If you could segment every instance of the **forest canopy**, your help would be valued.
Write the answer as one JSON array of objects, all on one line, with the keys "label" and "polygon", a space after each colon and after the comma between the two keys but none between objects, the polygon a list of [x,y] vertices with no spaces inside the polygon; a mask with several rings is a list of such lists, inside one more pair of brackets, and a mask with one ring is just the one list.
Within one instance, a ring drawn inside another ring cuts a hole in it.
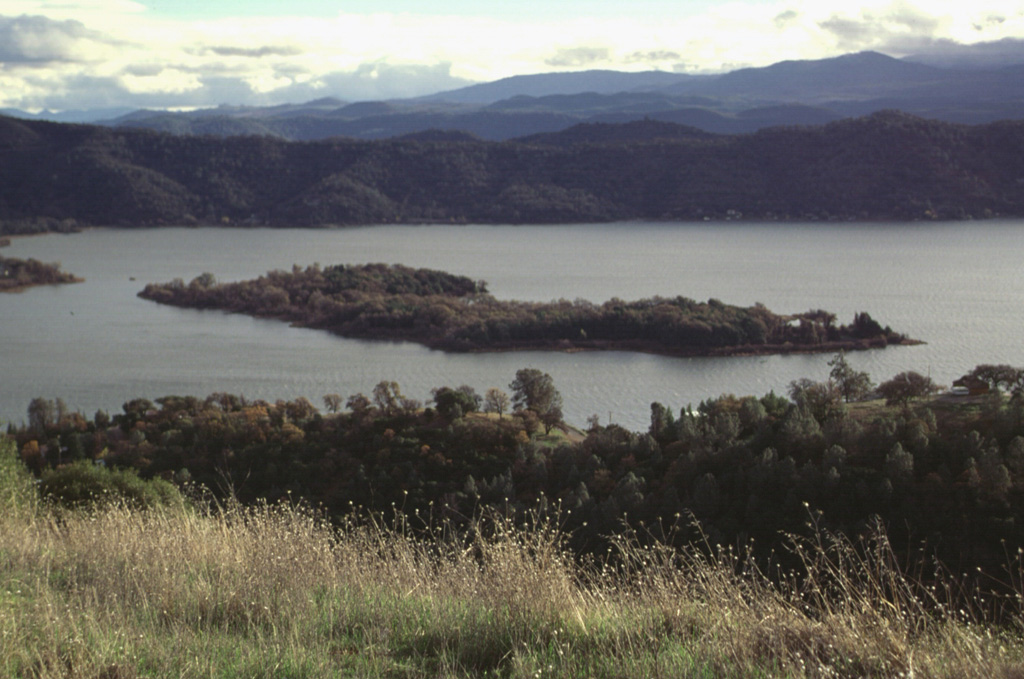
[{"label": "forest canopy", "polygon": [[752,354],[862,349],[914,342],[873,320],[867,313],[857,313],[850,325],[838,325],[834,314],[820,309],[789,315],[776,314],[759,304],[748,308],[728,305],[714,298],[702,303],[685,297],[655,297],[629,302],[616,298],[599,305],[583,300],[542,303],[500,300],[489,294],[484,282],[429,269],[414,269],[400,265],[372,264],[296,267],[289,271],[273,271],[254,280],[221,284],[208,272],[186,284],[180,278],[165,284],[148,284],[139,296],[159,303],[199,309],[215,309],[281,319],[300,326],[324,329],[345,337],[415,341],[435,349],[454,351],[490,351],[518,349],[586,350],[609,349],[680,355]]}]

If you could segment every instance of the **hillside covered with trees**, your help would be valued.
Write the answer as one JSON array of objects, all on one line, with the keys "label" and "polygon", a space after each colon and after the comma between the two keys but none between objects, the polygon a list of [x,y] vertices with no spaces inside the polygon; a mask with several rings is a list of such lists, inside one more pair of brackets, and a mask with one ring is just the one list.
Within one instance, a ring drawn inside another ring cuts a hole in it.
[{"label": "hillside covered with trees", "polygon": [[588,125],[558,133],[502,142],[489,142],[442,135],[375,141],[336,139],[313,142],[288,142],[268,137],[179,137],[161,133],[0,118],[0,233],[74,229],[90,225],[217,224],[295,226],[407,222],[547,223],[641,219],[666,220],[723,219],[957,219],[1024,215],[1024,121],[969,126],[925,120],[893,111],[814,127],[770,128],[748,135],[717,136],[659,121]]},{"label": "hillside covered with trees", "polygon": [[874,321],[867,313],[857,313],[851,325],[837,325],[835,315],[821,309],[790,315],[778,315],[761,305],[745,308],[727,305],[716,299],[700,302],[680,296],[673,298],[658,297],[628,302],[616,298],[599,305],[584,300],[535,303],[499,300],[488,294],[484,282],[429,269],[413,269],[399,265],[372,264],[359,266],[293,267],[291,272],[273,271],[255,280],[221,284],[208,272],[185,284],[180,278],[165,284],[148,284],[139,296],[161,303],[200,309],[211,308],[285,320],[303,326],[325,329],[346,337],[416,341],[432,348],[454,351],[490,351],[519,349],[594,350],[628,350],[675,355],[757,354],[862,349],[915,342]]},{"label": "hillside covered with trees", "polygon": [[652,403],[650,429],[635,433],[592,417],[586,435],[575,435],[561,423],[561,397],[551,377],[534,369],[520,369],[505,390],[493,386],[482,397],[471,387],[438,386],[428,407],[404,395],[396,382],[380,382],[370,395],[324,395],[324,413],[306,399],[268,403],[230,394],[131,400],[116,415],[71,413],[60,400],[37,398],[29,405],[27,425],[8,428],[24,461],[56,496],[69,492],[85,498],[95,463],[180,482],[193,479],[220,493],[234,493],[242,501],[302,499],[339,517],[357,507],[384,511],[392,506],[462,520],[481,507],[528,509],[557,502],[576,550],[600,551],[606,537],[628,526],[683,543],[702,538],[683,529],[689,514],[699,520],[710,544],[741,545],[754,538],[762,551],[778,546],[782,532],[800,533],[812,515],[822,528],[859,536],[879,516],[900,554],[932,554],[957,571],[979,567],[996,580],[1007,565],[1005,546],[1024,546],[1024,368],[979,365],[971,375],[990,386],[986,396],[932,398],[936,385],[917,373],[902,373],[876,386],[886,400],[861,400],[876,388],[867,374],[852,371],[839,353],[826,381],[796,380],[787,395],[720,396],[689,407]]}]

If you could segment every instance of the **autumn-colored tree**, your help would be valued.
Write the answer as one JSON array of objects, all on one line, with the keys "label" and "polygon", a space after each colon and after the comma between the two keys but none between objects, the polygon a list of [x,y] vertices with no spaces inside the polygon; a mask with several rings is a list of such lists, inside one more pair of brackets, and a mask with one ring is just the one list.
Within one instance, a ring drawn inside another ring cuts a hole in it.
[{"label": "autumn-colored tree", "polygon": [[501,420],[503,413],[510,407],[510,399],[507,393],[498,388],[491,388],[487,390],[484,399],[484,412],[497,413]]}]

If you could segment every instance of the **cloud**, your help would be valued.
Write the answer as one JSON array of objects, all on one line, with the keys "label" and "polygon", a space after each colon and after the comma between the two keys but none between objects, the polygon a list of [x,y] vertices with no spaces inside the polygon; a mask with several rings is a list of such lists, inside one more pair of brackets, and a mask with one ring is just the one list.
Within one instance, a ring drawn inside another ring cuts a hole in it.
[{"label": "cloud", "polygon": [[609,61],[611,57],[611,51],[604,47],[575,47],[558,49],[554,55],[544,60],[545,64],[549,66],[578,68]]},{"label": "cloud", "polygon": [[676,62],[682,58],[682,55],[678,52],[670,50],[653,50],[649,51],[639,51],[631,53],[625,57],[624,62],[629,64],[636,63],[643,63],[647,64],[665,62],[667,61]]},{"label": "cloud", "polygon": [[451,76],[451,64],[417,65],[393,65],[382,62],[360,64],[355,70],[314,73],[292,66],[252,73],[227,71],[215,72],[178,65],[159,69],[135,68],[133,72],[104,77],[81,74],[58,75],[41,72],[35,78],[22,78],[23,95],[3,105],[28,110],[44,109],[57,110],[99,108],[122,106],[141,108],[206,108],[225,104],[269,105],[287,102],[303,102],[329,95],[348,100],[376,100],[423,95],[466,86],[472,82]]},{"label": "cloud", "polygon": [[948,39],[935,41],[906,57],[910,60],[937,66],[995,67],[1018,64],[1024,64],[1024,39],[1005,38],[1001,40],[964,45]]},{"label": "cloud", "polygon": [[844,49],[863,47],[872,41],[876,34],[871,21],[866,21],[862,19],[849,19],[834,15],[828,19],[818,23],[820,27],[835,37],[840,47]]},{"label": "cloud", "polygon": [[972,24],[975,31],[982,32],[994,27],[997,27],[1009,20],[1005,15],[999,14],[990,14],[979,19]]},{"label": "cloud", "polygon": [[903,2],[896,2],[881,11],[862,10],[859,15],[847,16],[837,13],[824,20],[818,22],[818,26],[834,38],[839,49],[846,50],[880,49],[892,51],[899,51],[916,44],[925,44],[937,39],[943,20]]},{"label": "cloud", "polygon": [[55,21],[42,16],[22,16],[14,17],[0,16],[0,64],[7,66],[14,64],[41,66],[49,63],[89,61],[91,53],[94,58],[97,47],[104,48],[118,44],[115,40],[89,29],[82,23],[71,20]]},{"label": "cloud", "polygon": [[355,71],[329,73],[309,82],[293,85],[292,90],[306,92],[311,96],[322,96],[324,91],[340,93],[344,98],[358,100],[373,100],[425,95],[471,85],[472,81],[455,77],[451,74],[452,64],[447,62],[431,65],[391,64],[384,62],[361,64]]},{"label": "cloud", "polygon": [[49,11],[82,13],[101,12],[108,14],[119,13],[140,13],[145,11],[146,7],[142,3],[131,0],[70,0],[63,2],[57,2],[50,0],[45,0],[37,4]]},{"label": "cloud", "polygon": [[304,50],[295,46],[264,46],[253,48],[249,48],[233,46],[211,46],[201,49],[200,54],[214,54],[219,56],[232,57],[262,58],[269,56],[287,57],[302,54]]},{"label": "cloud", "polygon": [[131,64],[123,69],[123,73],[137,77],[153,77],[158,75],[165,70],[169,66],[164,64],[151,63],[149,64]]},{"label": "cloud", "polygon": [[917,36],[930,38],[936,34],[942,26],[943,20],[936,16],[902,3],[897,3],[892,10],[885,18],[895,26],[903,28]]},{"label": "cloud", "polygon": [[773,20],[774,25],[779,28],[783,28],[795,22],[800,16],[799,12],[792,10],[787,10],[776,15]]}]

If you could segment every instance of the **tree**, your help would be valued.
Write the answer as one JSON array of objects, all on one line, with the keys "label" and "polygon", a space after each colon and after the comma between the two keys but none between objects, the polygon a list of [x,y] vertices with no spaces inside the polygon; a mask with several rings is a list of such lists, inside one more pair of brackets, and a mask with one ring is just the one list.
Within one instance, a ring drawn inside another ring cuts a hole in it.
[{"label": "tree", "polygon": [[844,351],[839,351],[828,364],[832,368],[830,372],[830,378],[834,382],[845,401],[850,402],[864,397],[874,386],[868,373],[854,370],[847,362]]},{"label": "tree", "polygon": [[1004,364],[993,365],[989,364],[982,364],[976,366],[969,375],[987,383],[991,389],[1005,388],[1016,394],[1021,392],[1024,387],[1024,368],[1017,368]]},{"label": "tree", "polygon": [[487,390],[484,400],[484,411],[497,413],[500,419],[505,411],[510,407],[510,399],[507,393],[498,388],[491,388]]},{"label": "tree", "polygon": [[855,337],[865,339],[874,338],[886,334],[888,329],[885,329],[866,312],[859,312],[854,315],[853,324],[849,329]]},{"label": "tree", "polygon": [[441,387],[433,390],[433,399],[438,413],[450,420],[458,419],[467,413],[474,412],[478,409],[478,402],[475,396],[475,392],[471,394],[464,390],[466,388],[453,389],[449,387]]},{"label": "tree", "polygon": [[422,408],[422,402],[417,399],[414,399],[402,396],[399,402],[399,411],[402,415],[407,416],[413,415]]},{"label": "tree", "polygon": [[938,387],[930,378],[913,371],[909,371],[898,374],[890,380],[882,383],[878,386],[878,390],[886,400],[887,405],[900,405],[906,407],[911,400],[929,395],[938,391]]},{"label": "tree", "polygon": [[548,433],[552,427],[562,422],[563,418],[563,414],[560,400],[559,403],[548,408],[547,410],[540,414],[540,418],[545,427],[545,433]]},{"label": "tree", "polygon": [[884,466],[884,473],[891,481],[904,480],[911,478],[913,471],[914,462],[912,454],[904,450],[901,444],[897,441],[886,456]]},{"label": "tree", "polygon": [[323,401],[326,408],[332,413],[338,413],[342,403],[342,398],[337,392],[323,396]]},{"label": "tree", "polygon": [[216,277],[211,272],[204,272],[190,281],[189,287],[194,289],[199,288],[207,289],[215,286],[217,283]]},{"label": "tree", "polygon": [[740,399],[740,407],[738,413],[741,425],[745,429],[750,429],[758,426],[768,418],[768,414],[766,409],[760,400],[752,396],[748,396]]},{"label": "tree", "polygon": [[463,384],[456,390],[472,401],[473,405],[472,410],[473,412],[477,411],[481,408],[483,401],[482,397],[477,393],[475,389],[471,386]]},{"label": "tree", "polygon": [[829,419],[845,416],[845,407],[842,403],[841,394],[835,383],[831,379],[825,382],[815,382],[806,378],[801,378],[790,383],[790,396],[798,407],[805,408],[820,424]]},{"label": "tree", "polygon": [[56,403],[52,400],[38,397],[31,400],[28,407],[28,422],[30,430],[36,434],[41,434],[45,432],[47,428],[56,424]]},{"label": "tree", "polygon": [[306,397],[299,397],[292,401],[278,401],[275,405],[286,415],[288,419],[294,422],[299,421],[303,421],[311,418],[317,414],[317,409]]},{"label": "tree", "polygon": [[346,408],[358,419],[363,419],[370,411],[373,405],[369,398],[361,393],[357,393],[350,396],[346,403]]},{"label": "tree", "polygon": [[551,376],[536,369],[520,369],[516,374],[515,380],[510,384],[510,388],[513,392],[513,404],[517,409],[532,411],[538,415],[548,429],[552,420],[557,423],[561,418],[562,397],[555,387]]},{"label": "tree", "polygon": [[772,390],[760,399],[760,403],[764,408],[767,415],[772,418],[779,419],[786,415],[791,404],[786,398],[778,395]]},{"label": "tree", "polygon": [[398,414],[401,408],[404,397],[397,382],[384,380],[378,383],[373,390],[373,399],[374,403],[382,414],[386,416],[392,416]]},{"label": "tree", "polygon": [[657,440],[664,442],[666,436],[670,433],[674,434],[675,430],[675,423],[671,409],[658,402],[651,402],[651,421],[649,431],[650,435]]}]

